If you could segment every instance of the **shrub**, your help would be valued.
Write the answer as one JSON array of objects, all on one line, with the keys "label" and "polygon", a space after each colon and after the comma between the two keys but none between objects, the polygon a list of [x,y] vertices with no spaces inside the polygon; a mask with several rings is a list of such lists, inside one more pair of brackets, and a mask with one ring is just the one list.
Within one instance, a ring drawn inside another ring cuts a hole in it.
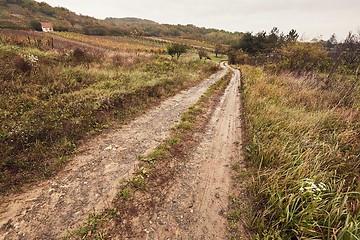
[{"label": "shrub", "polygon": [[21,56],[17,55],[19,56],[14,57],[13,62],[15,68],[23,73],[29,74],[30,73],[32,69],[32,65]]},{"label": "shrub", "polygon": [[79,48],[75,48],[75,50],[73,52],[73,57],[76,59],[74,60],[81,61],[85,60],[87,55],[85,51]]}]

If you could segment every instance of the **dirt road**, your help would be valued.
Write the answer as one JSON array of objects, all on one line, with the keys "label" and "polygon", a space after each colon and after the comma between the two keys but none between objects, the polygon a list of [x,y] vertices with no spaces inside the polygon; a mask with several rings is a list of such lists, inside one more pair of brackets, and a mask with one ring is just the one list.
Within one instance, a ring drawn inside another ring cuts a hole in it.
[{"label": "dirt road", "polygon": [[139,224],[142,228],[142,233],[131,239],[147,239],[151,240],[174,239],[229,239],[226,215],[228,209],[229,199],[231,192],[231,167],[233,163],[238,163],[241,158],[241,150],[239,146],[241,142],[240,99],[239,93],[240,79],[240,71],[232,69],[233,76],[219,104],[215,110],[206,129],[202,141],[192,156],[185,160],[186,164],[182,166],[175,183],[173,184],[166,197],[165,203],[157,206],[149,219],[145,218],[143,222]]},{"label": "dirt road", "polygon": [[[64,170],[51,180],[39,184],[21,194],[8,196],[1,199],[0,212],[0,239],[57,239],[66,232],[68,228],[77,226],[87,218],[89,211],[102,209],[110,204],[116,192],[116,187],[121,179],[130,176],[140,154],[144,154],[156,147],[159,142],[168,136],[169,130],[178,118],[180,114],[196,101],[206,91],[209,86],[225,75],[228,69],[223,65],[221,70],[197,86],[181,93],[165,101],[159,106],[125,126],[106,135],[97,137],[80,147],[77,155]],[[214,194],[208,190],[209,194]]]}]

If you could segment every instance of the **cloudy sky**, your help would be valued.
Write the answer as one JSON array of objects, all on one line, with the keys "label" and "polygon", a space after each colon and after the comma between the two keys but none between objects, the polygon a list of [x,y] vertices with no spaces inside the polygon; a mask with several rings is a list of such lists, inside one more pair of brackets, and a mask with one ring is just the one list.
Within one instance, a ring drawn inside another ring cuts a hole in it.
[{"label": "cloudy sky", "polygon": [[354,32],[360,30],[360,0],[221,0],[177,0],[173,1],[167,0],[88,0],[84,1],[64,0],[40,0],[46,2],[53,6],[60,6],[65,7],[74,12],[102,19],[109,17],[135,17],[152,20],[160,23],[181,24],[192,24],[202,27],[209,27],[233,31],[247,32],[245,31],[257,32],[262,30],[269,31],[275,26],[286,33],[293,28],[297,30],[302,37],[307,40],[314,38],[319,38],[328,39],[334,32],[339,39],[344,39],[347,34],[350,30]]}]

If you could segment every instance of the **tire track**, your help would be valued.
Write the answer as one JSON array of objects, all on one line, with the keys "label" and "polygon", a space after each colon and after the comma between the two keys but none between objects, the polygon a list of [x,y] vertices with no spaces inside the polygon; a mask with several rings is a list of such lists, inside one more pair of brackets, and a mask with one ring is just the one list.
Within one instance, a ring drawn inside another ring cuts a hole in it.
[{"label": "tire track", "polygon": [[146,239],[152,240],[171,239],[229,239],[228,226],[226,216],[226,212],[228,208],[228,198],[231,193],[231,169],[232,163],[241,161],[241,149],[239,145],[241,142],[241,121],[240,117],[241,101],[239,89],[240,85],[240,72],[234,69],[230,69],[234,72],[232,78],[219,104],[215,110],[205,131],[203,140],[197,148],[193,155],[186,160],[187,162],[176,182],[170,190],[166,197],[165,204],[158,206],[152,216],[150,223],[143,223],[146,235]]}]

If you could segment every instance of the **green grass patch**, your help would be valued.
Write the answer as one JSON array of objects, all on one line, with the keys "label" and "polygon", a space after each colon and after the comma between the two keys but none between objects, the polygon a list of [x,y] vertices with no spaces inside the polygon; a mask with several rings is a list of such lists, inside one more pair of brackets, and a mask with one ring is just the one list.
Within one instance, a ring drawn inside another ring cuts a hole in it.
[{"label": "green grass patch", "polygon": [[89,214],[87,222],[81,227],[72,232],[68,231],[67,235],[64,238],[64,240],[83,239],[91,239],[102,240],[111,239],[109,235],[106,230],[101,230],[101,227],[107,222],[114,217],[118,217],[120,216],[120,212],[115,208],[111,209],[108,209],[100,214],[98,214],[94,212]]}]

